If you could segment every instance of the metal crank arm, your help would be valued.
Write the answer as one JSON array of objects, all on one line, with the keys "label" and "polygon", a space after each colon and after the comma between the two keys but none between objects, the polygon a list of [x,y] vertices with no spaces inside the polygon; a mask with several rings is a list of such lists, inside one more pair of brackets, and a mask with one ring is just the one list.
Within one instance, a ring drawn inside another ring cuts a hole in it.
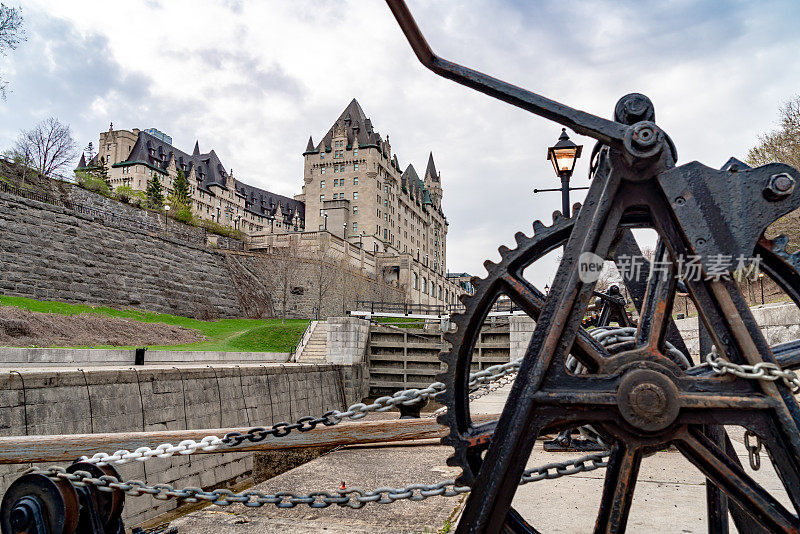
[{"label": "metal crank arm", "polygon": [[404,0],[387,0],[388,5],[394,15],[420,62],[435,73],[439,75],[540,116],[568,127],[580,134],[591,137],[606,145],[622,150],[624,137],[629,128],[625,125],[575,109],[477,71],[439,57],[433,52],[416,23]]}]

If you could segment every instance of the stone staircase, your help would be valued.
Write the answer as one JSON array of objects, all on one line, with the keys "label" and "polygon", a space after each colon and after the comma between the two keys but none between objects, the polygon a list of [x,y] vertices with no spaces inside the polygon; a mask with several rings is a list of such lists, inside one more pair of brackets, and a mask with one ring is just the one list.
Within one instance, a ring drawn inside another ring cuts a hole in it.
[{"label": "stone staircase", "polygon": [[315,325],[310,337],[308,341],[297,358],[297,363],[311,363],[322,364],[326,363],[327,343],[327,336],[328,330],[326,321],[318,321]]}]

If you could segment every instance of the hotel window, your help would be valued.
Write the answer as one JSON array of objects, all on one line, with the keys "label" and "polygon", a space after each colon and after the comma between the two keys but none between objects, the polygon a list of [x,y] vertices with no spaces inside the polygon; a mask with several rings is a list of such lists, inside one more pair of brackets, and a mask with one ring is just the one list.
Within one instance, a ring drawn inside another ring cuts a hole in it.
[{"label": "hotel window", "polygon": [[358,185],[358,177],[354,177],[353,180],[353,185],[356,186]]},{"label": "hotel window", "polygon": [[357,232],[357,222],[353,222],[352,225],[352,230],[353,232]]},{"label": "hotel window", "polygon": [[388,230],[385,228],[384,227],[383,233],[383,237],[384,239],[388,239]]},{"label": "hotel window", "polygon": [[322,149],[323,151],[320,152],[320,158],[321,160],[324,159],[325,153],[324,153],[324,149]]},{"label": "hotel window", "polygon": [[326,168],[324,167],[323,166],[320,170],[320,174],[324,175],[326,172]]},{"label": "hotel window", "polygon": [[325,200],[325,195],[323,194],[324,195],[320,195],[320,200],[321,202]]},{"label": "hotel window", "polygon": [[413,273],[413,289],[419,289],[418,275],[415,273]]},{"label": "hotel window", "polygon": [[358,171],[358,163],[354,163],[354,171]]},{"label": "hotel window", "polygon": [[423,293],[427,293],[427,280],[424,276],[422,279],[422,291]]},{"label": "hotel window", "polygon": [[335,178],[333,186],[336,187],[338,186],[339,182],[339,181],[340,180],[336,179]]},{"label": "hotel window", "polygon": [[354,147],[356,148],[353,148],[353,156],[357,156],[358,154],[358,147]]},{"label": "hotel window", "polygon": [[321,180],[320,183],[320,188],[325,188],[325,180]]},{"label": "hotel window", "polygon": [[358,212],[358,208],[357,206],[353,206],[353,214],[356,214]]},{"label": "hotel window", "polygon": [[358,199],[358,192],[353,192],[353,198],[354,200]]},{"label": "hotel window", "polygon": [[324,209],[320,209],[320,215],[321,217],[324,216]]}]

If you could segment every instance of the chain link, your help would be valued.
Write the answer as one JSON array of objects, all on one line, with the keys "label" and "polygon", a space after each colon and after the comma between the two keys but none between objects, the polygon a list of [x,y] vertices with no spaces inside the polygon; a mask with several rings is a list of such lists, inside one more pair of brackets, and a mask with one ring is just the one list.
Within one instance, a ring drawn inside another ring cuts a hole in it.
[{"label": "chain link", "polygon": [[715,373],[719,375],[730,374],[742,378],[748,379],[770,381],[774,382],[780,380],[795,394],[800,393],[800,379],[794,371],[781,369],[777,364],[768,362],[761,362],[754,365],[736,364],[717,356],[717,352],[716,347],[712,347],[712,351],[706,356],[706,361],[711,367]]},{"label": "chain link", "polygon": [[[44,475],[56,480],[66,480],[77,486],[91,485],[104,492],[119,490],[130,496],[150,495],[158,500],[180,499],[188,503],[207,502],[221,506],[225,506],[237,503],[250,507],[260,507],[266,504],[272,504],[279,508],[293,508],[301,503],[313,508],[324,508],[334,504],[344,507],[361,508],[367,503],[388,504],[401,500],[419,501],[435,496],[456,496],[470,491],[469,486],[457,486],[454,480],[450,479],[433,484],[414,483],[401,488],[383,487],[368,491],[358,487],[342,489],[333,492],[318,490],[307,493],[284,492],[268,493],[252,490],[236,493],[228,489],[205,491],[197,487],[178,489],[168,484],[149,485],[138,479],[123,481],[113,476],[94,477],[88,472],[79,470],[69,474],[64,467],[53,466],[45,469],[33,468],[26,472]],[[609,452],[592,454],[558,463],[552,463],[525,470],[520,481],[521,485],[542,480],[550,480],[582,472],[587,472],[606,467]]]},{"label": "chain link", "polygon": [[[755,471],[759,470],[761,465],[760,454],[763,445],[760,437],[750,430],[746,430],[744,434],[744,442],[745,446],[748,451],[749,461],[751,468]],[[750,440],[754,437],[756,441],[755,446]]]}]

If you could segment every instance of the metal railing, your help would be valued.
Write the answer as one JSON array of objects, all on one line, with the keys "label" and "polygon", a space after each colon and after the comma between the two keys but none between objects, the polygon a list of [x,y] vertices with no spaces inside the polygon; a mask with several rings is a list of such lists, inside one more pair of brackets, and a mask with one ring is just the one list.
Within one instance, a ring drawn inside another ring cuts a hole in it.
[{"label": "metal railing", "polygon": [[[356,304],[354,311],[368,312],[373,313],[393,313],[407,315],[449,315],[455,313],[464,313],[465,307],[462,303],[437,305],[431,304],[416,304],[392,302],[374,301],[358,300]],[[521,311],[520,307],[510,300],[502,300],[495,303],[489,312],[510,312]]]},{"label": "metal railing", "polygon": [[311,328],[314,323],[314,320],[309,320],[307,325],[299,340],[295,345],[291,353],[292,355],[292,361],[296,361],[298,356],[298,351],[302,347],[304,347],[312,335]]}]

